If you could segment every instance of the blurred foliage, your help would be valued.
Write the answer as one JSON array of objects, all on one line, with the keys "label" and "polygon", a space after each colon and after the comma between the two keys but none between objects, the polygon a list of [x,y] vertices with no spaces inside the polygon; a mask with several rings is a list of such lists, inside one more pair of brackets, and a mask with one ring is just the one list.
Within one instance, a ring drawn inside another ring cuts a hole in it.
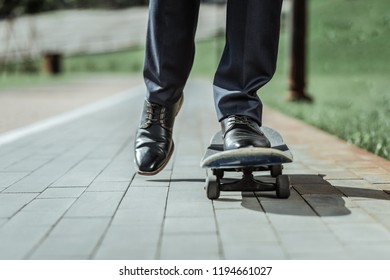
[{"label": "blurred foliage", "polygon": [[26,14],[34,14],[42,12],[63,9],[86,8],[98,8],[113,9],[124,8],[139,5],[146,5],[148,2],[148,0],[0,0],[0,19],[5,18],[11,16],[16,16]]}]

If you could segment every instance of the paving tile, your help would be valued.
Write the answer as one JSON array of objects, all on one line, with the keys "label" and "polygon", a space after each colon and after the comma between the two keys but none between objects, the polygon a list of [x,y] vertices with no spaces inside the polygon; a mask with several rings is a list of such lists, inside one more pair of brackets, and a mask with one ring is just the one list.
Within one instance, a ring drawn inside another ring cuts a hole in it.
[{"label": "paving tile", "polygon": [[316,250],[313,248],[315,250],[310,251],[302,251],[304,252],[296,251],[291,251],[290,250],[288,259],[299,260],[332,260],[330,261],[337,260],[349,260],[354,259],[353,254],[349,252],[346,248],[342,247],[338,247],[334,246],[335,247],[330,247],[329,250]]},{"label": "paving tile", "polygon": [[68,172],[62,177],[50,186],[88,186],[93,180],[105,167],[108,163],[108,159],[86,159],[72,169]]},{"label": "paving tile", "polygon": [[321,217],[315,216],[289,216],[269,213],[268,212],[267,216],[270,222],[277,232],[295,232],[299,235],[299,232],[314,231],[318,231],[327,232],[329,231],[327,227]]},{"label": "paving tile", "polygon": [[107,227],[109,222],[109,218],[99,218],[89,219],[83,218],[85,219],[62,219],[51,232],[47,238],[43,241],[30,257],[31,259],[40,258],[44,258],[51,259],[60,256],[71,259],[73,255],[83,259],[91,258],[90,257]]},{"label": "paving tile", "polygon": [[378,184],[386,184],[390,183],[390,174],[375,174],[371,175],[366,175],[362,177],[367,181],[371,183]]},{"label": "paving tile", "polygon": [[383,226],[375,223],[330,223],[329,226],[338,238],[340,240],[345,244],[367,242],[379,242],[381,241],[385,243],[390,243],[390,231]]},{"label": "paving tile", "polygon": [[303,197],[310,206],[314,208],[321,207],[332,207],[339,208],[354,207],[353,202],[352,202],[348,199],[345,197],[338,195],[303,195]]},{"label": "paving tile", "polygon": [[5,169],[6,171],[17,172],[31,172],[38,169],[49,162],[53,159],[51,156],[42,156],[38,155],[36,156],[32,156],[22,160],[16,163],[11,165]]},{"label": "paving tile", "polygon": [[25,177],[2,192],[17,193],[30,193],[43,192],[58,175],[54,175],[50,172],[51,173],[41,174],[37,174],[33,173],[30,175]]},{"label": "paving tile", "polygon": [[87,157],[89,159],[112,159],[120,150],[123,144],[122,141],[120,141],[116,143],[105,143],[104,145],[100,145],[100,147],[99,148],[92,151]]},{"label": "paving tile", "polygon": [[316,212],[317,211],[321,214],[321,219],[326,223],[371,223],[375,222],[375,220],[372,215],[368,213],[362,209],[357,207],[348,208],[349,212],[345,214],[341,213],[337,210],[333,210],[332,207],[319,207],[321,208],[316,208]]},{"label": "paving tile", "polygon": [[164,228],[163,235],[176,234],[185,234],[206,233],[217,233],[216,224],[214,217],[167,217],[164,221]]},{"label": "paving tile", "polygon": [[[264,242],[274,242],[278,240],[266,216],[263,212],[246,209],[222,209],[215,212],[218,229],[223,244],[227,244],[233,242],[236,244],[249,244],[260,239]],[[239,226],[233,221],[239,221]]]},{"label": "paving tile", "polygon": [[381,174],[388,174],[388,171],[380,167],[367,167],[363,168],[354,168],[350,169],[352,172],[360,176],[370,175]]},{"label": "paving tile", "polygon": [[134,175],[135,170],[134,165],[132,159],[127,160],[115,161],[114,161],[108,166],[99,174],[98,175],[94,181],[95,182],[110,182],[119,181],[130,182],[132,179]]},{"label": "paving tile", "polygon": [[290,183],[293,185],[304,185],[311,184],[316,185],[329,184],[325,179],[324,181],[323,176],[316,174],[291,174],[290,176],[289,174]]},{"label": "paving tile", "polygon": [[375,217],[373,214],[369,213],[363,209],[358,207],[356,208],[349,208],[350,212],[349,214],[345,215],[323,215],[321,218],[324,223],[375,223],[377,219]]},{"label": "paving tile", "polygon": [[78,198],[86,189],[86,187],[81,187],[59,188],[51,187],[49,188],[48,188],[39,195],[38,198]]},{"label": "paving tile", "polygon": [[390,191],[390,184],[375,184],[375,185],[377,188],[382,190],[386,192],[387,193],[389,193]]},{"label": "paving tile", "polygon": [[152,187],[150,188],[157,187],[167,188],[170,184],[170,178],[160,178],[162,179],[156,178],[147,178],[139,176],[136,175],[132,181],[131,182],[131,187]]},{"label": "paving tile", "polygon": [[52,226],[56,224],[61,218],[65,211],[37,211],[31,212],[22,210],[14,216],[6,223],[5,227],[11,227],[20,228],[21,230],[25,227],[32,227],[39,226],[37,227],[48,226]]},{"label": "paving tile", "polygon": [[327,180],[347,179],[359,179],[363,178],[363,177],[352,172],[348,170],[342,170],[338,171],[327,171],[324,178]]},{"label": "paving tile", "polygon": [[364,242],[362,243],[358,243],[348,244],[344,247],[349,251],[351,255],[350,259],[365,260],[387,260],[387,262],[390,258],[390,244],[388,241],[387,243],[381,242]]},{"label": "paving tile", "polygon": [[211,202],[205,201],[189,201],[191,202],[183,201],[178,201],[168,198],[168,201],[166,211],[166,217],[202,217],[213,216],[213,208]]},{"label": "paving tile", "polygon": [[30,156],[33,150],[31,149],[31,145],[20,145],[20,146],[16,143],[11,143],[7,145],[9,148],[8,150],[6,147],[2,146],[0,150],[0,170],[3,171],[5,170],[14,164],[19,163],[17,162],[22,161]]},{"label": "paving tile", "polygon": [[127,209],[146,210],[150,209],[155,211],[156,210],[160,210],[165,209],[166,202],[168,190],[168,188],[161,188],[159,187],[151,188],[131,187],[131,185],[123,198],[119,207],[119,209]]},{"label": "paving tile", "polygon": [[244,192],[242,193],[241,206],[244,208],[254,211],[263,213],[264,211],[262,207],[259,202],[259,201],[254,193],[249,193],[249,194],[253,194],[253,196],[248,195],[248,193],[249,192]]},{"label": "paving tile", "polygon": [[86,191],[89,192],[105,192],[103,191],[114,192],[116,191],[121,192],[125,192],[129,186],[129,182],[127,181],[119,181],[115,182],[103,181],[93,181]]},{"label": "paving tile", "polygon": [[324,160],[323,160],[320,162],[310,164],[310,169],[320,174],[325,174],[329,172],[341,172],[345,170],[342,166],[340,166],[336,165],[334,161],[327,162]]},{"label": "paving tile", "polygon": [[96,238],[84,237],[54,237],[45,240],[40,246],[28,259],[60,260],[82,260],[89,259],[97,242]]},{"label": "paving tile", "polygon": [[312,208],[301,198],[299,199],[292,199],[288,198],[290,199],[284,200],[276,199],[261,201],[261,205],[266,213],[271,213],[284,215],[301,216],[314,216],[316,215]]},{"label": "paving tile", "polygon": [[160,209],[150,208],[146,209],[145,208],[141,209],[120,209],[116,212],[111,225],[118,226],[127,226],[148,227],[152,227],[155,225],[162,226],[164,217],[164,208]]},{"label": "paving tile", "polygon": [[47,188],[51,184],[64,174],[77,163],[82,159],[83,159],[88,152],[95,147],[96,143],[94,144],[90,142],[81,142],[73,148],[69,150],[64,154],[56,158],[48,164],[37,170],[11,186],[4,192],[41,192]]},{"label": "paving tile", "polygon": [[328,216],[349,216],[353,210],[359,207],[354,200],[345,197],[329,195],[307,195],[303,197],[308,203],[315,211],[318,215],[323,217]]},{"label": "paving tile", "polygon": [[352,160],[353,161],[339,160],[338,159],[337,164],[344,166],[351,169],[361,169],[363,170],[367,168],[368,169],[373,169],[380,168],[380,166],[378,165],[373,161],[369,159],[367,160],[358,160],[360,161]]},{"label": "paving tile", "polygon": [[264,243],[273,243],[278,242],[278,238],[274,229],[270,227],[267,223],[262,224],[254,222],[243,223],[241,227],[240,227],[232,222],[235,225],[231,226],[224,224],[220,224],[218,221],[218,225],[221,242],[223,246],[228,246],[233,243],[237,246],[247,246],[251,244],[255,244],[259,242]]},{"label": "paving tile", "polygon": [[23,193],[19,194],[9,193],[0,193],[0,218],[8,218],[12,216],[16,213],[31,201],[39,194],[36,193],[31,193],[27,194]]},{"label": "paving tile", "polygon": [[208,202],[207,196],[204,187],[204,182],[197,180],[190,180],[186,181],[178,182],[180,181],[171,182],[171,185],[169,189],[169,201],[186,201],[197,202],[195,201],[202,202]]},{"label": "paving tile", "polygon": [[52,199],[36,199],[31,202],[23,208],[23,211],[30,212],[39,212],[44,211],[59,212],[63,212],[70,208],[73,203],[74,203],[76,199],[74,198],[54,198]]},{"label": "paving tile", "polygon": [[135,260],[156,259],[158,247],[162,227],[154,225],[155,226],[144,228],[146,227],[130,226],[111,226],[108,230],[100,246],[93,257],[95,259],[118,259]]},{"label": "paving tile", "polygon": [[[177,163],[178,169],[179,171],[175,171],[175,169],[173,170],[172,175],[172,182],[176,181],[195,180],[201,180],[205,181],[206,179],[206,174],[204,170],[197,166],[192,165],[191,167],[187,168],[182,168],[179,163],[178,165]],[[197,159],[196,163],[199,162]],[[176,167],[176,162],[175,165]]]},{"label": "paving tile", "polygon": [[337,188],[341,187],[356,188],[374,188],[374,186],[368,182],[362,179],[351,179],[341,180],[334,179],[336,180],[327,180],[330,184]]},{"label": "paving tile", "polygon": [[380,199],[389,200],[390,196],[385,192],[381,190],[377,189],[367,188],[358,188],[342,187],[337,188],[344,194],[348,197],[353,198],[361,198],[376,199]]},{"label": "paving tile", "polygon": [[65,217],[59,222],[51,232],[49,237],[71,237],[69,236],[78,237],[84,237],[97,235],[104,232],[108,225],[111,218],[106,217],[92,218],[69,218]]},{"label": "paving tile", "polygon": [[284,247],[287,251],[290,256],[297,255],[295,254],[312,253],[312,259],[316,259],[316,253],[319,252],[322,254],[326,252],[331,255],[333,251],[335,259],[337,255],[338,248],[342,247],[342,245],[338,240],[335,235],[329,234],[328,232],[314,231],[308,231],[304,232],[300,232],[298,235],[296,232],[279,232],[278,235]]},{"label": "paving tile", "polygon": [[389,230],[390,230],[390,223],[389,214],[387,213],[370,213],[370,214],[373,218],[373,219],[377,221]]},{"label": "paving tile", "polygon": [[220,252],[217,238],[215,234],[193,234],[189,235],[164,235],[162,241],[161,250],[159,258],[165,260],[175,260],[180,259],[189,260],[194,259],[192,260],[220,259]]},{"label": "paving tile", "polygon": [[252,193],[248,192],[243,192],[242,195],[245,196],[251,196],[255,195],[260,202],[268,201],[271,202],[284,202],[289,201],[289,203],[298,203],[303,200],[301,195],[293,188],[291,188],[290,191],[290,195],[288,199],[281,199],[277,198],[276,193],[275,191],[265,192],[256,192]]},{"label": "paving tile", "polygon": [[390,200],[386,200],[366,199],[362,199],[360,200],[354,200],[354,203],[369,213],[389,213],[390,215]]},{"label": "paving tile", "polygon": [[[214,208],[218,210],[221,209],[242,209],[242,195],[240,194],[236,194],[238,195],[225,196],[225,195],[220,197],[218,200],[214,200],[213,202]],[[252,196],[254,195],[253,193]]]},{"label": "paving tile", "polygon": [[322,217],[333,216],[348,216],[351,214],[351,210],[347,207],[341,207],[343,206],[338,207],[328,206],[323,207],[319,206],[321,207],[316,207],[315,210],[318,215]]},{"label": "paving tile", "polygon": [[6,172],[2,171],[1,173],[0,171],[0,188],[4,189],[8,187],[14,183],[22,179],[23,178],[29,174],[26,172]]},{"label": "paving tile", "polygon": [[81,195],[64,216],[69,217],[109,217],[113,216],[124,194],[120,192],[86,192]]},{"label": "paving tile", "polygon": [[308,195],[306,194],[313,195],[321,194],[328,195],[337,195],[341,196],[342,192],[336,188],[331,185],[327,183],[328,184],[301,184],[303,185],[298,184],[294,184],[294,188],[299,194],[304,195]]},{"label": "paving tile", "polygon": [[10,227],[4,228],[3,226],[0,230],[0,259],[5,260],[16,260],[25,259],[34,247],[39,244],[40,240],[50,231],[50,227],[46,226],[34,227],[29,227],[25,226],[22,231],[19,227]]},{"label": "paving tile", "polygon": [[2,218],[0,218],[0,229],[8,220],[9,219]]}]

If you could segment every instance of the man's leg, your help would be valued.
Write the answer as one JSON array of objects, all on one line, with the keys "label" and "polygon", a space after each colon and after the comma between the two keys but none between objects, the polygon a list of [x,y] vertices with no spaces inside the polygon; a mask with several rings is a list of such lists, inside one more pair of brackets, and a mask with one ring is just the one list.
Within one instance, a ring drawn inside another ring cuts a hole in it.
[{"label": "man's leg", "polygon": [[149,6],[149,16],[144,67],[144,78],[147,92],[140,123],[135,139],[135,162],[139,173],[145,175],[154,175],[163,169],[168,162],[173,152],[174,146],[172,139],[173,126],[175,117],[181,107],[183,90],[192,66],[195,50],[194,39],[197,22],[200,0],[151,0]]},{"label": "man's leg", "polygon": [[171,105],[180,99],[192,66],[195,52],[194,38],[197,24],[200,0],[151,0],[149,6],[149,16],[146,45],[145,61],[144,66],[144,78],[147,89],[147,101],[165,106]]},{"label": "man's leg", "polygon": [[[217,116],[222,123],[222,130],[227,133],[238,123],[240,127],[248,126],[250,131],[257,131],[262,121],[262,104],[256,92],[270,80],[275,72],[279,39],[280,25],[280,19],[282,0],[228,0],[227,9],[226,45],[214,79],[214,97]],[[244,140],[240,143],[225,144],[225,148],[239,148],[247,145],[252,146],[269,146],[266,139],[256,141],[251,139]],[[239,116],[244,118],[235,118],[228,120],[228,116]]]}]

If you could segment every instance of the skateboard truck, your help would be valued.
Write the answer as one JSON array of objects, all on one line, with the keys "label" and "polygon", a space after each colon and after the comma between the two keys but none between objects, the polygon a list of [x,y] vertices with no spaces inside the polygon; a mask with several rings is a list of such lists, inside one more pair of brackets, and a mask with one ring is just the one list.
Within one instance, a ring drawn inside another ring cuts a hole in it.
[{"label": "skateboard truck", "polygon": [[[213,174],[208,174],[206,182],[206,189],[207,197],[212,200],[219,198],[221,191],[243,191],[249,192],[272,191],[276,191],[276,196],[279,198],[288,198],[290,195],[290,185],[289,176],[281,174],[282,166],[280,165],[274,165],[277,167],[271,166],[267,169],[271,171],[271,176],[275,178],[275,179],[264,181],[260,180],[261,176],[256,178],[252,175],[254,171],[259,171],[259,168],[244,168],[234,171],[241,171],[243,174],[241,179],[223,179],[224,171],[231,171],[233,170],[215,169],[211,169]],[[262,168],[263,170],[268,168]]]}]

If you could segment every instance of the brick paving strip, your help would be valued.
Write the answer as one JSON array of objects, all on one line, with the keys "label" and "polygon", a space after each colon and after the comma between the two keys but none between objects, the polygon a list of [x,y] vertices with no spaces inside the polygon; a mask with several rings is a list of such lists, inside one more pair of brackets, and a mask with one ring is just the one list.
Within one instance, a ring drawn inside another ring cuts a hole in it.
[{"label": "brick paving strip", "polygon": [[135,129],[143,101],[143,86],[130,90],[126,99],[69,121],[0,146],[0,259],[390,259],[390,162],[359,149],[321,131],[269,109],[265,110],[264,124],[280,131],[294,154],[295,161],[285,166],[284,174],[289,174],[293,185],[292,194],[288,200],[279,200],[269,193],[223,193],[218,201],[208,201],[204,189],[206,172],[198,165],[211,136],[218,128],[213,106],[211,83],[201,80],[193,80],[187,85],[184,105],[177,119],[174,134],[176,149],[173,157],[165,170],[152,178],[135,175],[132,149]]}]

